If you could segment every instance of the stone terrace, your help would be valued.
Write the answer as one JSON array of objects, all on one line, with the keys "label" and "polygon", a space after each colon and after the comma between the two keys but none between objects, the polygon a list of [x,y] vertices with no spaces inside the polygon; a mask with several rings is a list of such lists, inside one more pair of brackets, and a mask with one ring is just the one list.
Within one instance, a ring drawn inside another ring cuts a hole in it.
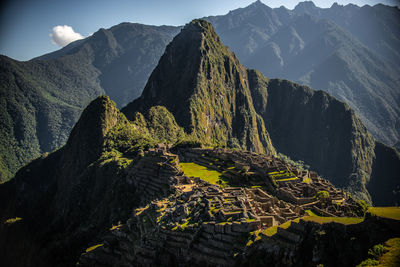
[{"label": "stone terrace", "polygon": [[[286,202],[287,207],[283,208],[277,206],[265,211],[265,214],[259,216],[270,216],[271,211],[285,209],[284,218],[291,218],[297,214],[302,214],[304,210],[309,209],[323,216],[355,216],[354,211],[356,204],[353,199],[349,198],[344,191],[336,188],[328,181],[318,176],[316,172],[305,170],[300,170],[277,157],[262,155],[246,151],[237,151],[225,149],[181,149],[176,152],[182,161],[194,162],[212,169],[220,171],[231,183],[240,185],[244,183],[244,176],[246,185],[254,185],[263,186],[267,192]],[[319,191],[327,191],[330,198],[322,203],[314,197]],[[275,217],[276,221],[280,222],[284,221],[279,217]]]},{"label": "stone terrace", "polygon": [[[133,263],[138,266],[183,265],[190,263],[205,265],[232,266],[236,260],[235,256],[243,253],[251,232],[282,224],[292,219],[292,225],[286,229],[278,228],[277,233],[267,240],[273,244],[278,243],[293,247],[300,241],[304,227],[293,220],[305,215],[309,210],[323,216],[353,216],[357,204],[341,190],[337,189],[331,184],[313,172],[299,170],[278,158],[247,152],[243,152],[221,149],[181,149],[171,154],[167,147],[161,145],[157,148],[146,151],[129,171],[128,181],[134,184],[141,193],[144,208],[136,209],[126,224],[111,231],[111,236],[107,237],[97,251],[97,257],[92,253],[83,254],[80,261],[88,266],[100,263],[117,264],[130,267]],[[222,172],[232,184],[239,184],[234,187],[223,187],[208,183],[199,177],[188,177],[180,170],[179,161],[192,162]],[[320,191],[326,191],[330,197],[320,199],[315,197]],[[120,257],[122,250],[124,257]]]}]

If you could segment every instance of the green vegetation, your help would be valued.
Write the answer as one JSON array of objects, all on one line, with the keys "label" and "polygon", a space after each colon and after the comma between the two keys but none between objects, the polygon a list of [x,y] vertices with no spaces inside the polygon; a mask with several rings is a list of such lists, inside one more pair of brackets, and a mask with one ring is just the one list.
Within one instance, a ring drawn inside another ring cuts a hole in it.
[{"label": "green vegetation", "polygon": [[200,148],[202,147],[202,143],[199,141],[194,139],[186,138],[181,139],[183,140],[179,140],[176,144],[175,142],[174,148]]},{"label": "green vegetation", "polygon": [[373,246],[368,252],[369,258],[360,263],[357,267],[371,266],[394,267],[400,266],[400,238],[393,238],[386,241],[384,245],[380,244]]},{"label": "green vegetation", "polygon": [[274,181],[287,181],[296,180],[299,178],[295,176],[294,173],[286,171],[280,171],[278,172],[272,172],[268,173],[269,177]]},{"label": "green vegetation", "polygon": [[14,217],[16,218],[12,218],[5,220],[5,222],[3,223],[8,224],[12,224],[14,223],[22,220],[22,218],[18,217]]},{"label": "green vegetation", "polygon": [[305,210],[305,211],[308,215],[309,216],[319,216],[310,210]]},{"label": "green vegetation", "polygon": [[[252,103],[251,94],[245,68],[231,51],[225,47],[209,22],[202,20],[194,20],[185,27],[174,41],[174,45],[167,47],[166,54],[175,59],[172,63],[166,57],[162,57],[143,91],[142,97],[122,110],[130,119],[136,111],[145,111],[151,108],[155,96],[157,96],[157,104],[164,106],[173,113],[180,126],[184,127],[185,131],[205,146],[220,147],[229,147],[237,149],[246,149],[261,153],[276,154],[262,119],[256,112]],[[192,65],[197,61],[202,62],[201,67]],[[185,49],[178,49],[178,47],[185,47]]]},{"label": "green vegetation", "polygon": [[[67,49],[58,51],[44,56],[45,61],[35,59],[24,62],[16,61],[4,56],[0,56],[0,72],[1,76],[0,91],[0,156],[0,183],[13,177],[18,169],[43,153],[53,151],[64,145],[72,128],[77,121],[83,109],[96,97],[103,94],[108,94],[120,106],[127,104],[127,100],[133,99],[139,96],[151,72],[156,65],[166,46],[179,30],[178,27],[163,27],[129,24],[122,24],[107,30],[103,30],[75,47],[73,51]],[[108,53],[106,58],[102,56],[105,52],[114,50],[105,39],[95,37],[103,34],[105,31],[119,48],[119,53]],[[122,57],[129,58],[128,68],[135,71],[127,75],[127,64],[114,64],[121,61]],[[137,54],[139,48],[141,52]]]},{"label": "green vegetation", "polygon": [[311,221],[322,224],[334,222],[337,223],[346,224],[344,225],[356,224],[361,223],[364,219],[365,218],[353,217],[330,217],[312,216],[306,216],[301,218],[306,221]]},{"label": "green vegetation", "polygon": [[303,162],[305,161],[298,160],[300,161],[295,161],[293,160],[289,157],[279,152],[277,156],[282,159],[286,162],[296,167],[297,169],[302,170],[307,170],[311,167]]},{"label": "green vegetation", "polygon": [[93,246],[92,246],[88,248],[87,248],[85,252],[87,253],[92,251],[98,248],[99,247],[103,246],[105,244],[98,244]]},{"label": "green vegetation", "polygon": [[117,230],[122,226],[121,222],[119,220],[118,224],[114,225],[109,229],[110,231]]},{"label": "green vegetation", "polygon": [[147,127],[151,136],[159,143],[173,144],[181,140],[186,137],[183,128],[179,126],[175,120],[175,118],[165,107],[161,106],[152,106],[148,112],[146,117],[147,121]]},{"label": "green vegetation", "polygon": [[372,248],[368,251],[368,255],[372,257],[372,258],[379,259],[383,254],[387,252],[387,250],[382,244],[378,244],[378,245],[373,246],[373,248]]},{"label": "green vegetation", "polygon": [[292,221],[298,223],[300,219],[298,218],[291,221],[288,221],[278,226],[272,226],[262,230],[258,230],[252,233],[255,235],[256,235],[255,241],[256,241],[262,238],[261,237],[260,234],[262,234],[270,237],[277,233],[278,228],[286,229],[289,228],[292,222]]},{"label": "green vegetation", "polygon": [[358,215],[360,216],[364,216],[368,209],[370,205],[369,205],[363,200],[358,200],[356,201],[359,208]]},{"label": "green vegetation", "polygon": [[217,171],[197,164],[192,162],[189,162],[185,163],[181,162],[180,167],[184,173],[188,176],[199,177],[204,180],[212,184],[222,185],[223,186],[227,185],[227,181],[223,178],[222,173]]},{"label": "green vegetation", "polygon": [[380,266],[384,266],[391,267],[400,266],[400,238],[392,238],[385,242],[385,253],[379,258]]},{"label": "green vegetation", "polygon": [[324,200],[329,198],[330,197],[329,192],[328,192],[324,190],[318,192],[317,193],[314,197],[318,200]]},{"label": "green vegetation", "polygon": [[398,220],[400,220],[400,207],[369,207],[367,211],[369,213],[373,215]]},{"label": "green vegetation", "polygon": [[375,266],[379,265],[379,261],[377,260],[368,258],[368,259],[364,261],[358,265],[356,266],[359,267],[364,267]]},{"label": "green vegetation", "polygon": [[278,179],[276,180],[281,182],[288,181],[292,181],[300,179],[296,177],[292,177],[292,178]]}]

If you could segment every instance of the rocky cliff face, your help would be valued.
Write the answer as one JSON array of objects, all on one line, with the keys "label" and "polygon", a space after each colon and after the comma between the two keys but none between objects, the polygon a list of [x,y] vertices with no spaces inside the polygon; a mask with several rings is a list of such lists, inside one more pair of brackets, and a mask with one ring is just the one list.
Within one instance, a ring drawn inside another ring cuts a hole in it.
[{"label": "rocky cliff face", "polygon": [[398,151],[379,142],[376,142],[375,149],[375,158],[373,162],[371,178],[367,188],[371,195],[373,201],[375,205],[388,205],[399,206],[400,202],[400,155]]},{"label": "rocky cliff face", "polygon": [[184,127],[185,131],[206,143],[214,145],[225,145],[233,143],[239,147],[259,152],[275,153],[263,122],[257,114],[253,106],[246,69],[240,63],[233,53],[223,45],[209,22],[196,20],[185,26],[181,32],[168,46],[158,65],[151,75],[141,97],[130,104],[122,110],[131,119],[135,111],[145,111],[155,105],[165,106],[175,117],[178,124]]},{"label": "rocky cliff face", "polygon": [[345,104],[339,101],[322,91],[315,91],[308,87],[299,85],[288,81],[275,79],[268,80],[257,71],[250,70],[249,74],[254,102],[257,111],[263,118],[274,145],[278,150],[296,160],[302,160],[336,185],[347,189],[354,194],[363,199],[370,200],[366,186],[371,175],[375,143],[373,138],[353,111]]}]

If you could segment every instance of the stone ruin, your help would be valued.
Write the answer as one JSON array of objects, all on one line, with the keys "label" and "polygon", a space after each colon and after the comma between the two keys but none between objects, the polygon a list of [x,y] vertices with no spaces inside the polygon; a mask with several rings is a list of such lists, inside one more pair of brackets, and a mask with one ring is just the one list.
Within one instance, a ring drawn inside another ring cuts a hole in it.
[{"label": "stone ruin", "polygon": [[[336,189],[333,185],[313,172],[298,169],[279,158],[254,153],[221,149],[179,149],[172,152],[168,146],[160,145],[143,153],[128,171],[128,181],[134,184],[141,193],[144,208],[136,209],[126,224],[110,233],[112,236],[105,240],[105,246],[97,251],[103,256],[94,256],[90,253],[83,255],[80,262],[83,266],[101,262],[100,258],[108,259],[112,264],[124,262],[128,267],[131,262],[141,266],[155,266],[160,264],[173,265],[192,262],[223,266],[230,266],[234,264],[236,256],[244,251],[249,233],[275,226],[305,216],[309,210],[321,216],[355,216],[356,202],[342,190]],[[223,188],[209,183],[198,177],[188,177],[180,170],[179,161],[192,162],[222,172],[233,186]],[[301,241],[301,234],[304,230],[302,224],[293,222],[289,229],[278,228],[277,233],[269,239],[273,242],[292,246]],[[320,200],[314,196],[321,191],[327,191],[330,197]]]}]

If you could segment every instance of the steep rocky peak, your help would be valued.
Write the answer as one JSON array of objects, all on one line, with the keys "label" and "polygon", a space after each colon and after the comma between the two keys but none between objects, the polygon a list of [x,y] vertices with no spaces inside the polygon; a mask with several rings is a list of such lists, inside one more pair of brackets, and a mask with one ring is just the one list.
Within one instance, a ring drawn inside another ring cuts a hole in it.
[{"label": "steep rocky peak", "polygon": [[255,111],[251,97],[246,69],[228,47],[224,46],[210,23],[203,20],[195,20],[187,24],[168,46],[158,65],[151,75],[141,97],[135,100],[122,110],[131,121],[136,111],[146,113],[151,107],[156,105],[165,106],[174,116],[178,125],[184,127],[186,133],[192,134],[207,144],[222,145],[232,142],[243,148],[259,152],[275,153],[273,149],[264,125]]},{"label": "steep rocky peak", "polygon": [[65,149],[65,157],[72,159],[81,167],[85,167],[98,158],[102,151],[104,139],[109,130],[113,128],[119,121],[123,121],[125,119],[120,114],[114,102],[110,100],[108,96],[100,96],[89,104],[83,112],[79,120],[73,129],[67,142]]},{"label": "steep rocky peak", "polygon": [[189,104],[189,100],[196,91],[198,85],[199,73],[204,71],[204,62],[216,61],[219,55],[226,54],[229,50],[221,43],[220,39],[209,22],[198,19],[187,24],[167,47],[157,66],[152,73],[146,85],[140,98],[134,101],[122,110],[130,120],[132,119],[135,111],[146,112],[152,105],[163,105],[176,116],[179,125],[188,125],[190,118],[184,114],[176,115],[176,110],[185,108]]}]

